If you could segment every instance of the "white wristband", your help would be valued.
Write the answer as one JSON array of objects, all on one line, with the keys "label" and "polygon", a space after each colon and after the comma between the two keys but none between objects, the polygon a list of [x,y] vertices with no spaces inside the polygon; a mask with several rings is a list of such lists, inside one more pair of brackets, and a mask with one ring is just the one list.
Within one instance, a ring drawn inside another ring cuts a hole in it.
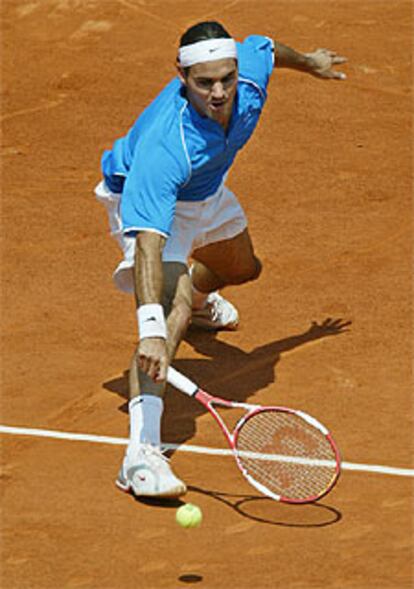
[{"label": "white wristband", "polygon": [[157,337],[167,339],[167,328],[162,305],[158,304],[145,304],[138,307],[137,314],[139,333],[140,339]]}]

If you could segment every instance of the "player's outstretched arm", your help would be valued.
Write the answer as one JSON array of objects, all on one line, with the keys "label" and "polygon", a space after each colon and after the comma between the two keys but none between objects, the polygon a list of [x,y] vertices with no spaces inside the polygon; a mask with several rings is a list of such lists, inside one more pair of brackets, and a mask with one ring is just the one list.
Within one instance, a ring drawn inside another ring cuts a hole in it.
[{"label": "player's outstretched arm", "polygon": [[135,269],[135,282],[136,302],[140,327],[140,339],[137,357],[139,368],[152,379],[158,381],[165,381],[166,373],[168,366],[168,355],[166,337],[166,324],[163,310],[161,304],[163,285],[162,251],[165,244],[165,238],[157,233],[144,231],[138,233],[136,240]]},{"label": "player's outstretched arm", "polygon": [[342,80],[346,79],[346,74],[333,69],[333,66],[344,63],[348,60],[344,57],[339,55],[335,52],[328,49],[318,49],[313,52],[307,53],[301,53],[281,43],[275,42],[275,65],[276,67],[293,69],[307,73],[323,79],[335,79]]}]

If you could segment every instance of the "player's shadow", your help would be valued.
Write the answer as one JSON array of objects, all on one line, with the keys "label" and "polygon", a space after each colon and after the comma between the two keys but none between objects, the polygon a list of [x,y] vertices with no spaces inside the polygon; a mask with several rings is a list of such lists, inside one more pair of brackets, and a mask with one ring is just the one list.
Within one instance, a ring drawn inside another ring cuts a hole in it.
[{"label": "player's shadow", "polygon": [[[216,338],[214,333],[190,329],[185,339],[204,357],[199,359],[176,359],[173,366],[213,394],[235,401],[244,402],[256,392],[266,387],[275,381],[275,367],[283,354],[312,341],[339,335],[347,331],[352,322],[329,318],[320,323],[314,322],[305,332],[265,344],[247,352]],[[165,399],[165,409],[163,417],[162,438],[165,442],[181,445],[196,434],[196,419],[207,411],[201,404],[170,388]],[[128,399],[128,371],[125,371],[122,377],[103,383],[104,388],[119,395],[124,398]],[[127,400],[119,407],[124,413],[128,411]]]}]

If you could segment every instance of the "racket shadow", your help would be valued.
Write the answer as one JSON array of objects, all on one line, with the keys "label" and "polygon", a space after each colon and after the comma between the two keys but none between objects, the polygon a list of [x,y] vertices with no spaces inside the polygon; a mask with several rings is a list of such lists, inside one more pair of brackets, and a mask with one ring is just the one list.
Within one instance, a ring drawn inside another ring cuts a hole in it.
[{"label": "racket shadow", "polygon": [[247,519],[264,524],[283,527],[302,528],[317,528],[331,526],[341,521],[342,515],[340,511],[333,507],[320,503],[313,503],[295,506],[278,503],[271,499],[260,495],[242,494],[232,494],[219,491],[206,490],[196,486],[189,485],[187,490],[207,496],[229,507],[239,515]]}]

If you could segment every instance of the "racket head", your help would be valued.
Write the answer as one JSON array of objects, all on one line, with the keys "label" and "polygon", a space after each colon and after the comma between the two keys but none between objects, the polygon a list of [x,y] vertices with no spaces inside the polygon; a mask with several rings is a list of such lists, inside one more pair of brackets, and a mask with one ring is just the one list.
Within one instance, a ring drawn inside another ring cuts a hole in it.
[{"label": "racket head", "polygon": [[262,493],[275,500],[292,504],[301,504],[315,502],[330,492],[337,482],[340,475],[340,454],[337,446],[329,431],[318,421],[304,412],[282,407],[260,407],[251,411],[238,422],[232,436],[235,456],[240,470],[250,483]]}]

